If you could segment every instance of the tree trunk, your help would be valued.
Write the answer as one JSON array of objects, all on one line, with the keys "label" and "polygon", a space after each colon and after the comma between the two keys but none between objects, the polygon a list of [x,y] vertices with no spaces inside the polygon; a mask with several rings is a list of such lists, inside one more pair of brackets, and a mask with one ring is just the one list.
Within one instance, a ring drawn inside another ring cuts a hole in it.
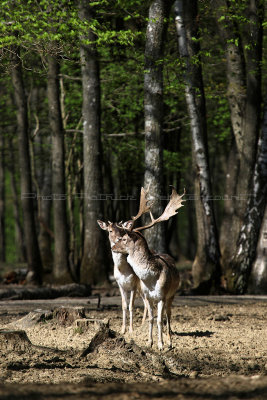
[{"label": "tree trunk", "polygon": [[225,46],[228,88],[227,93],[228,101],[231,113],[231,121],[235,142],[236,153],[231,150],[227,178],[237,185],[226,185],[226,194],[232,203],[229,208],[229,201],[225,202],[225,215],[222,223],[220,240],[222,253],[222,263],[225,274],[230,275],[229,263],[236,249],[236,242],[242,226],[246,210],[247,198],[250,191],[251,182],[254,168],[259,127],[261,104],[261,71],[260,67],[262,47],[262,19],[263,13],[261,1],[249,0],[246,12],[249,23],[242,29],[248,33],[243,35],[242,40],[239,33],[240,29],[232,14],[228,3],[224,0],[216,0],[215,7],[217,14],[219,31],[222,41]]},{"label": "tree trunk", "polygon": [[51,146],[51,139],[50,137],[38,134],[34,139],[34,145],[36,180],[39,187],[38,192],[39,197],[38,202],[38,210],[39,230],[38,239],[42,261],[45,272],[52,272],[53,268],[53,256],[51,247],[54,236],[51,230],[51,219],[52,197],[51,193],[52,191],[52,182],[51,159],[50,153],[48,150]]},{"label": "tree trunk", "polygon": [[267,202],[267,98],[266,98],[261,136],[258,142],[258,147],[257,158],[254,171],[251,191],[251,195],[248,202],[246,215],[238,238],[236,251],[230,263],[229,274],[226,276],[228,289],[233,293],[242,294],[246,291],[253,262],[255,258],[260,229],[262,223]]},{"label": "tree trunk", "polygon": [[267,294],[267,206],[266,206],[261,228],[258,242],[255,262],[253,264],[251,273],[249,281],[248,293],[253,294]]},{"label": "tree trunk", "polygon": [[39,231],[38,239],[41,255],[42,260],[45,272],[52,272],[53,268],[53,256],[51,247],[54,236],[51,230],[50,223],[51,225],[51,208],[52,204],[51,191],[52,176],[51,175],[51,166],[49,162],[44,165],[44,171],[43,184],[40,191],[41,198],[40,202],[39,215],[40,230]]},{"label": "tree trunk", "polygon": [[49,120],[52,136],[52,185],[53,207],[54,235],[54,258],[53,273],[56,280],[63,283],[70,282],[70,277],[68,263],[68,229],[66,207],[65,174],[64,134],[60,107],[59,86],[59,64],[57,60],[54,56],[48,56],[48,84],[47,88],[49,115]]},{"label": "tree trunk", "polygon": [[220,230],[220,246],[221,254],[222,272],[225,276],[227,268],[227,264],[231,258],[235,250],[236,246],[237,235],[238,231],[237,226],[239,226],[238,218],[235,212],[237,206],[237,202],[240,201],[236,193],[237,187],[239,168],[239,160],[236,145],[235,139],[233,137],[231,148],[227,160],[225,190],[223,215],[222,222]]},{"label": "tree trunk", "polygon": [[[149,196],[153,203],[153,212],[157,217],[162,214],[163,210],[161,200],[163,172],[163,140],[162,136],[163,124],[163,68],[164,46],[164,39],[166,28],[165,20],[168,16],[169,12],[169,1],[158,0],[154,0],[149,9],[149,17],[146,34],[145,57],[144,92],[144,107],[145,129],[145,168],[144,185],[147,190],[149,187]],[[146,231],[145,236],[149,246],[158,252],[166,252],[165,233],[166,228],[163,224],[159,224],[154,227]]]},{"label": "tree trunk", "polygon": [[[82,228],[79,222],[79,235],[77,235],[75,213],[75,209],[76,207],[80,208],[83,199],[76,199],[76,194],[81,193],[82,181],[82,176],[80,173],[80,165],[82,161],[79,157],[79,150],[81,142],[78,142],[78,130],[83,121],[81,117],[76,127],[76,131],[73,136],[72,141],[68,149],[68,157],[66,163],[66,174],[67,184],[68,204],[69,226],[69,245],[70,243],[69,261],[71,276],[75,282],[79,282],[79,276],[81,259],[80,254],[82,250],[81,240],[82,238],[80,233]],[[64,98],[65,98],[64,85],[62,76],[60,80],[61,96],[61,107],[63,118],[63,122],[64,130],[66,127],[66,118]]]},{"label": "tree trunk", "polygon": [[[80,279],[82,283],[96,284],[107,280],[108,274],[108,264],[106,254],[105,238],[97,225],[97,219],[103,218],[103,201],[97,198],[102,192],[103,188],[101,167],[100,106],[100,86],[98,56],[95,43],[96,37],[90,29],[86,39],[90,41],[90,45],[82,44],[83,38],[81,38],[81,46],[80,50],[83,94],[83,156],[84,166],[83,170],[84,174],[84,252],[81,267]],[[80,18],[89,22],[92,20],[92,11],[86,0],[81,0],[79,6]]]},{"label": "tree trunk", "polygon": [[38,218],[39,225],[38,240],[44,272],[52,272],[53,266],[53,256],[51,247],[53,234],[51,230],[51,216],[52,198],[51,194],[52,190],[51,152],[51,136],[39,131],[39,125],[43,123],[39,121],[38,114],[41,114],[42,109],[39,108],[43,103],[45,93],[44,92],[44,88],[34,87],[31,92],[30,99],[31,115],[35,116],[31,128],[31,142],[30,140],[32,155],[32,174],[38,199]]},{"label": "tree trunk", "polygon": [[17,262],[25,263],[27,260],[25,244],[25,237],[23,231],[23,226],[21,222],[20,215],[20,211],[19,196],[17,188],[16,179],[16,163],[14,153],[14,148],[10,131],[9,134],[8,140],[9,154],[9,162],[8,166],[10,174],[10,184],[13,201],[13,210],[15,229],[15,242],[17,258]]},{"label": "tree trunk", "polygon": [[192,269],[195,289],[202,293],[207,292],[219,286],[220,272],[220,254],[218,242],[216,225],[214,215],[213,204],[211,200],[211,192],[210,175],[208,161],[208,154],[206,138],[206,115],[204,91],[202,77],[201,64],[194,61],[199,57],[199,48],[198,41],[191,39],[198,37],[197,11],[197,0],[186,1],[176,0],[174,5],[175,19],[177,31],[180,56],[184,58],[185,64],[185,72],[184,70],[186,102],[191,123],[191,129],[193,152],[193,161],[196,174],[195,183],[197,228],[197,235],[198,239],[197,252]]},{"label": "tree trunk", "polygon": [[5,262],[5,152],[5,143],[3,131],[1,128],[0,133],[0,261]]},{"label": "tree trunk", "polygon": [[27,281],[34,284],[42,284],[42,266],[37,237],[34,216],[34,206],[32,194],[31,164],[30,161],[28,135],[28,126],[27,103],[24,87],[21,63],[18,50],[15,50],[12,57],[12,70],[11,75],[14,92],[14,96],[17,109],[17,122],[18,142],[19,154],[20,172],[21,194],[21,198],[23,214],[23,220],[26,248],[28,268]]}]

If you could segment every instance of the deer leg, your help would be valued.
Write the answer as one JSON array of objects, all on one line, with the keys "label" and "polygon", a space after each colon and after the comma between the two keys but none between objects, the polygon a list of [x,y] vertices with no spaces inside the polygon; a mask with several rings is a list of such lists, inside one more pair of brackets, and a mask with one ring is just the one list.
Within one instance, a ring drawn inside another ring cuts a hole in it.
[{"label": "deer leg", "polygon": [[136,293],[136,290],[132,290],[130,294],[129,309],[130,318],[129,333],[132,334],[133,332],[133,310]]},{"label": "deer leg", "polygon": [[144,309],[142,321],[142,326],[143,326],[146,320],[148,308],[147,304],[147,300],[145,296],[146,295],[143,295],[141,296],[144,304]]},{"label": "deer leg", "polygon": [[153,303],[149,300],[146,298],[147,305],[148,309],[149,321],[149,333],[148,346],[152,347],[153,343],[153,322],[154,318],[153,313]]},{"label": "deer leg", "polygon": [[126,331],[126,321],[127,303],[127,292],[119,285],[122,301],[122,306],[123,320],[122,325],[121,332],[123,335]]},{"label": "deer leg", "polygon": [[169,348],[172,348],[171,327],[170,323],[171,321],[171,307],[174,297],[174,296],[167,300],[166,308],[167,324],[167,330],[168,344]]},{"label": "deer leg", "polygon": [[158,302],[158,313],[157,318],[158,336],[158,349],[161,350],[163,349],[162,329],[162,322],[164,307],[164,301],[162,300]]}]

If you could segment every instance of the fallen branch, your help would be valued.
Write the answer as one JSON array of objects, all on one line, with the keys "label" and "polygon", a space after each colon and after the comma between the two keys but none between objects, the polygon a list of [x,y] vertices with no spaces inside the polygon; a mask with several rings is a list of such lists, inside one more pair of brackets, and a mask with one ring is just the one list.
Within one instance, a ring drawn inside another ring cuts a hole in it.
[{"label": "fallen branch", "polygon": [[27,287],[23,286],[13,287],[9,287],[0,289],[0,299],[17,300],[24,300],[31,299],[29,300],[40,299],[54,299],[60,297],[87,297],[91,295],[91,286],[78,284],[73,283],[73,284],[64,285],[60,286],[48,287]]}]

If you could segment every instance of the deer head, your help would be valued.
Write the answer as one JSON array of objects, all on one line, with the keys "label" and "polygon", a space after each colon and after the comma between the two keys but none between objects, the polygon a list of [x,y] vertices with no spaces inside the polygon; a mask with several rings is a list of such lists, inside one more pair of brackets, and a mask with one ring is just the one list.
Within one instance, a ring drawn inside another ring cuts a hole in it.
[{"label": "deer head", "polygon": [[107,224],[106,222],[99,220],[97,220],[97,222],[101,229],[105,230],[108,232],[110,244],[112,247],[116,242],[117,237],[123,236],[125,232],[124,229],[117,224],[110,222],[109,220]]},{"label": "deer head", "polygon": [[139,246],[145,245],[147,247],[146,241],[144,237],[138,232],[130,231],[126,233],[121,237],[117,237],[116,242],[112,247],[112,251],[116,253],[128,254],[135,250],[136,250],[137,241],[138,243],[139,241]]}]

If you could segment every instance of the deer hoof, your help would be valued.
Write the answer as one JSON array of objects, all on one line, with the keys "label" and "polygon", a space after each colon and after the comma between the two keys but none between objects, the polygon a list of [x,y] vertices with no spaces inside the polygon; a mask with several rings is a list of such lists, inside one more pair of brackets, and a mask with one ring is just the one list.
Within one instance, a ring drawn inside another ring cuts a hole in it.
[{"label": "deer hoof", "polygon": [[161,352],[163,349],[163,344],[164,343],[160,342],[158,344],[158,348]]}]

